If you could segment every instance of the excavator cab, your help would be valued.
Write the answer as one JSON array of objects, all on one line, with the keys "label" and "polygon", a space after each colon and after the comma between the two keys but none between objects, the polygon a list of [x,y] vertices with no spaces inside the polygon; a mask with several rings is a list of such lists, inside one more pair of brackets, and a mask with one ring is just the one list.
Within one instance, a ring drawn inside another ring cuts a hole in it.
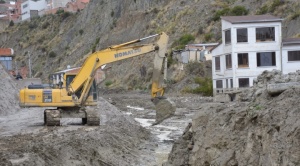
[{"label": "excavator cab", "polygon": [[[96,102],[98,98],[97,92],[97,88],[95,79],[94,79],[91,87],[88,93],[89,98],[88,96],[87,102],[88,101],[92,101]],[[77,75],[73,73],[71,74],[66,74],[65,77],[66,82],[65,85],[67,86],[63,87],[67,89],[65,90],[68,90],[68,88],[72,82],[73,80],[76,76]],[[77,98],[80,98],[81,97],[82,89],[81,89],[79,90],[75,93],[75,94]]]}]

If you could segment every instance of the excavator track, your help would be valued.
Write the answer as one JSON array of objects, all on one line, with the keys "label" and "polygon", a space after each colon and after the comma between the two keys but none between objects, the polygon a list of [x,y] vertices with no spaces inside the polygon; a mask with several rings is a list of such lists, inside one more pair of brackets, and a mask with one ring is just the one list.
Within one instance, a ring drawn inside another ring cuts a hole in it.
[{"label": "excavator track", "polygon": [[60,112],[61,111],[52,109],[48,109],[44,111],[44,125],[47,126],[60,126]]},{"label": "excavator track", "polygon": [[89,108],[85,109],[86,114],[86,118],[82,118],[82,122],[90,126],[99,126],[100,124],[100,120],[97,110],[92,108]]}]

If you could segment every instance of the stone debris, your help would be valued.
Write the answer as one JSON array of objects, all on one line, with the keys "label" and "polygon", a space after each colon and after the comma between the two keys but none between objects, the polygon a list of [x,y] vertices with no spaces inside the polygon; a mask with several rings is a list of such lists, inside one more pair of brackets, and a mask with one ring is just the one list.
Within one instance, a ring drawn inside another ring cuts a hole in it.
[{"label": "stone debris", "polygon": [[191,137],[184,135],[175,143],[167,163],[165,163],[166,166],[193,165],[239,165],[243,166],[250,165],[259,165],[266,166],[270,165],[293,166],[300,165],[300,127],[300,88],[293,86],[287,88],[283,91],[274,95],[270,95],[267,91],[267,84],[278,84],[296,82],[300,82],[300,71],[288,74],[284,74],[275,70],[273,71],[264,71],[258,78],[254,85],[254,87],[243,92],[244,96],[244,102],[216,103],[203,103],[198,113],[193,120],[190,133]]},{"label": "stone debris", "polygon": [[0,62],[0,65],[0,108],[0,116],[3,115],[7,115],[15,113],[20,110],[19,103],[18,104],[19,100],[19,93],[16,82],[15,82],[14,78],[9,75],[4,68]]}]

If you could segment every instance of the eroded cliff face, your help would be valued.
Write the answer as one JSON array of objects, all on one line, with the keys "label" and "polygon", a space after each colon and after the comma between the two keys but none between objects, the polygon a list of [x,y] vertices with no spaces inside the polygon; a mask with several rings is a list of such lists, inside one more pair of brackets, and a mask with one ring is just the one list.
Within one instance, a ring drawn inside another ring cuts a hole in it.
[{"label": "eroded cliff face", "polygon": [[252,96],[250,102],[223,103],[205,103],[199,109],[198,115],[193,119],[193,123],[186,131],[182,138],[175,143],[172,152],[169,157],[169,161],[164,165],[179,165],[183,164],[198,165],[213,165],[232,166],[261,165],[265,166],[276,165],[285,166],[290,165],[295,166],[300,164],[300,108],[300,89],[291,87],[280,94],[276,96],[270,96],[265,90],[261,91],[268,82],[288,82],[297,80],[300,81],[300,71],[289,75],[282,75],[277,71],[263,73],[259,78],[257,86],[245,96]]}]

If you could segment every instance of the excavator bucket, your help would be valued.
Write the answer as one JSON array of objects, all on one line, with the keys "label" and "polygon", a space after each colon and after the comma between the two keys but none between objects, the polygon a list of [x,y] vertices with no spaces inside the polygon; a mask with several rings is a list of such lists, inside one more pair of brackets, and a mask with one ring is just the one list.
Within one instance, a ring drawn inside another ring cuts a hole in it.
[{"label": "excavator bucket", "polygon": [[155,105],[156,115],[156,121],[154,125],[160,123],[167,118],[171,117],[175,113],[176,109],[175,103],[173,102],[169,99],[163,96],[164,94],[165,86],[164,82],[167,78],[167,45],[169,37],[164,33],[162,33],[159,40],[157,42],[158,47],[159,45],[159,49],[156,53],[154,59],[154,67],[152,79],[152,88],[151,92],[152,100]]},{"label": "excavator bucket", "polygon": [[159,124],[160,123],[164,120],[174,115],[176,110],[176,106],[175,103],[168,98],[162,97],[157,97],[153,99],[152,100],[153,104],[154,102],[156,113],[156,120],[154,124],[155,125]]}]

